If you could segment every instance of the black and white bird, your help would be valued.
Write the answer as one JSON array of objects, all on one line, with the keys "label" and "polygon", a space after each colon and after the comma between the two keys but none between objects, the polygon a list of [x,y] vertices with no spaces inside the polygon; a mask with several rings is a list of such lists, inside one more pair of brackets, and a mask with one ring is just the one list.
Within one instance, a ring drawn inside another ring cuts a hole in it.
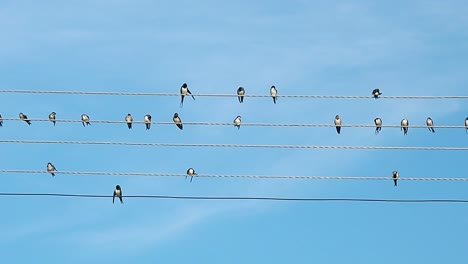
[{"label": "black and white bird", "polygon": [[189,89],[186,83],[183,83],[180,89],[181,98],[180,107],[183,107],[184,98],[187,94],[187,93],[191,95],[194,101],[195,99],[193,95],[192,95],[190,90]]},{"label": "black and white bird", "polygon": [[194,175],[198,175],[197,174],[193,168],[189,168],[187,171],[187,176],[185,177],[186,179],[188,175],[190,178],[191,176],[190,182],[192,182],[193,178]]},{"label": "black and white bird", "polygon": [[120,185],[116,185],[115,189],[113,193],[113,204],[116,196],[119,198],[121,203],[123,203],[122,195],[122,191]]},{"label": "black and white bird", "polygon": [[183,130],[183,126],[182,121],[178,114],[179,113],[174,113],[173,118],[173,122],[176,124],[179,129]]},{"label": "black and white bird", "polygon": [[405,117],[403,120],[402,118],[401,125],[401,130],[405,131],[404,132],[404,135],[407,135],[408,130],[409,122]]},{"label": "black and white bird", "polygon": [[56,121],[56,114],[55,112],[51,112],[48,117],[51,122],[53,122],[53,123],[55,127]]},{"label": "black and white bird", "polygon": [[435,133],[434,125],[433,121],[431,117],[427,117],[426,121],[426,125],[428,126],[429,131],[432,131],[430,132]]},{"label": "black and white bird", "polygon": [[127,123],[128,129],[132,129],[132,125],[133,119],[132,115],[130,113],[128,114],[127,115],[125,119],[126,123]]},{"label": "black and white bird", "polygon": [[375,133],[376,134],[377,134],[381,131],[382,127],[382,119],[378,117],[374,119],[374,122],[376,126]]},{"label": "black and white bird", "polygon": [[465,130],[467,134],[468,132],[468,117],[466,117],[465,122],[465,126],[466,130]]},{"label": "black and white bird", "polygon": [[342,121],[341,120],[340,116],[338,115],[336,115],[334,121],[334,122],[336,129],[337,133],[340,134]]},{"label": "black and white bird", "polygon": [[241,121],[241,116],[237,116],[233,121],[234,125],[235,126],[239,129],[240,129]]},{"label": "black and white bird", "polygon": [[55,176],[54,171],[56,171],[56,170],[55,166],[51,163],[49,162],[47,165],[47,172],[51,174],[53,176]]},{"label": "black and white bird", "polygon": [[20,114],[19,112],[19,118],[24,121],[29,125],[31,125],[31,123],[28,117],[26,116],[28,115],[26,115],[21,112]]},{"label": "black and white bird", "polygon": [[82,114],[81,117],[82,124],[85,128],[85,122],[86,124],[86,125],[90,125],[90,119],[88,115],[86,114]]},{"label": "black and white bird", "polygon": [[375,99],[380,98],[378,97],[382,94],[379,89],[375,88],[377,89],[375,89],[372,91],[372,95],[373,95]]},{"label": "black and white bird", "polygon": [[393,171],[392,176],[394,183],[395,188],[397,186],[397,182],[399,178],[399,173],[397,171]]},{"label": "black and white bird", "polygon": [[4,126],[3,125],[3,118],[1,114],[0,115],[0,127]]},{"label": "black and white bird", "polygon": [[277,96],[277,90],[275,86],[271,86],[270,91],[270,95],[273,99],[274,104],[276,104]]},{"label": "black and white bird", "polygon": [[238,99],[240,103],[243,103],[243,101],[245,93],[245,89],[243,87],[239,87],[237,90]]},{"label": "black and white bird", "polygon": [[144,117],[144,121],[146,128],[146,130],[149,130],[151,126],[151,118],[152,118],[150,114],[146,114]]}]

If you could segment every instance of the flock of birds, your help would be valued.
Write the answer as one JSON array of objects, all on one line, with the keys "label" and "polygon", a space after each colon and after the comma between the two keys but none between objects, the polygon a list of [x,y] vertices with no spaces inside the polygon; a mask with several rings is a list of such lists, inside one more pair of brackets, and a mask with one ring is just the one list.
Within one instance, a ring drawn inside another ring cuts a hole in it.
[{"label": "flock of birds", "polygon": [[[184,98],[189,94],[195,101],[195,98],[189,89],[187,84],[183,83],[180,89],[181,100],[180,103],[180,107],[183,107]],[[121,203],[123,203],[123,197],[121,185],[116,185],[113,194],[113,203],[115,202],[115,198],[118,197]],[[244,103],[245,90],[242,86],[237,89],[237,94],[239,103]],[[173,116],[173,121],[179,129],[183,130],[183,126],[182,121],[177,112]],[[337,133],[340,134],[341,132],[342,121],[339,115],[336,115],[334,121]],[[409,122],[405,117],[401,122],[401,130],[403,130],[404,135],[407,135],[409,126]],[[382,119],[378,117],[374,119],[374,121],[376,127],[375,134],[378,134],[382,128]],[[433,118],[427,117],[426,124],[429,130],[433,133],[435,133]],[[276,104],[278,94],[275,86],[271,86],[270,91],[270,95],[273,99],[274,104]],[[55,166],[50,161],[47,165],[47,172],[54,176],[57,171]],[[82,124],[84,127],[90,124],[90,117],[86,114],[82,114],[81,117]],[[148,131],[151,126],[151,115],[148,114],[144,116],[144,122]],[[190,183],[193,179],[197,174],[193,168],[189,168],[186,173],[186,178],[191,176]],[[131,114],[128,114],[125,118],[128,128],[132,129],[133,118]],[[32,123],[25,113],[19,113],[19,119],[25,121],[29,126]],[[392,171],[392,177],[395,187],[397,186],[397,182],[400,177],[398,171]],[[241,116],[237,116],[233,122],[234,126],[240,129],[241,123]],[[374,89],[371,93],[376,100],[382,94],[379,89]],[[49,113],[49,119],[55,126],[56,122],[56,112]],[[468,116],[465,120],[465,127],[468,132]],[[0,114],[0,127],[3,126],[3,119]]]}]

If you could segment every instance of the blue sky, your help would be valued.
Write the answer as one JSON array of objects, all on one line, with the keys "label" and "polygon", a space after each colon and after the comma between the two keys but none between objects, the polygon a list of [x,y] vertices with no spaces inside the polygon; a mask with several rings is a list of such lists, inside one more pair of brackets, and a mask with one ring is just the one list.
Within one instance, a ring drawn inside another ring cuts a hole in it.
[{"label": "blue sky", "polygon": [[[466,95],[468,44],[468,5],[463,1],[234,1],[229,2],[209,1],[4,1],[0,2],[0,89],[75,90],[177,93],[182,83],[186,81],[193,93],[233,93],[242,85],[248,94],[268,94],[270,85],[276,85],[280,94],[367,95],[377,86],[386,95]],[[394,204],[163,200],[125,199],[125,204],[112,204],[110,199],[0,197],[1,263],[45,262],[50,263],[384,263],[460,263],[467,258],[466,206],[461,204]],[[191,166],[201,173],[333,176],[389,176],[397,169],[402,177],[463,177],[464,152],[453,152],[208,148],[176,148],[71,145],[1,144],[2,169],[44,169],[49,160],[62,171],[94,171],[184,173]],[[246,123],[331,123],[338,113],[346,124],[370,124],[379,115],[385,124],[398,124],[404,116],[414,125],[424,125],[427,116],[431,116],[437,125],[462,125],[467,114],[464,100],[333,100],[280,98],[275,106],[270,98],[245,98],[243,105],[234,98],[197,97],[195,101],[187,97],[183,110],[179,108],[179,97],[140,97],[2,94],[0,112],[4,118],[16,118],[21,111],[31,118],[45,118],[53,110],[59,119],[78,119],[83,112],[96,120],[123,120],[128,112],[138,121],[149,112],[155,121],[171,121],[174,112],[178,112],[183,121],[231,122],[239,114]],[[334,181],[230,179],[196,178],[191,184],[183,178],[58,175],[1,174],[0,192],[50,192],[111,194],[115,185],[121,184],[124,194],[243,196],[400,198],[468,198],[464,182],[401,181],[397,189],[391,181]],[[3,139],[15,139],[203,143],[403,146],[468,146],[464,129],[437,129],[434,135],[426,129],[410,129],[407,137],[397,128],[386,128],[376,137],[372,128],[343,128],[341,136],[332,128],[267,127],[185,126],[183,132],[171,125],[155,125],[147,132],[141,123],[129,131],[124,124],[96,124],[83,128],[80,123],[61,123],[35,122],[30,126],[18,121],[5,121],[0,131]]]}]

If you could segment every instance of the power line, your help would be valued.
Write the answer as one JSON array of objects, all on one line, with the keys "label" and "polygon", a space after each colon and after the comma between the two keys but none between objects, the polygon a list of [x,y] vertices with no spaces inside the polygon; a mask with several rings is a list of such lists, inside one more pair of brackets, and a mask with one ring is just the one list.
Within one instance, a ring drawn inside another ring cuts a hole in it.
[{"label": "power line", "polygon": [[[242,123],[241,126],[250,126],[273,127],[335,127],[335,124],[318,124],[282,123]],[[183,122],[184,125],[194,125],[217,126],[233,126],[233,122]],[[118,124],[125,124],[128,123],[124,120],[90,120],[90,123]],[[348,127],[371,128],[375,128],[375,125],[365,124],[342,124],[341,127]],[[83,120],[73,119],[56,119],[55,121],[59,123],[61,122],[68,123],[81,123]],[[438,128],[466,128],[466,126],[434,125],[431,127]],[[151,124],[158,125],[174,125],[174,122],[151,122]],[[48,119],[36,119],[28,118],[32,122],[52,122]],[[401,125],[381,125],[382,128],[401,128]],[[19,121],[23,122],[25,121],[18,118],[3,118],[4,121]],[[425,125],[413,125],[407,127],[411,128],[429,128]],[[146,121],[133,121],[132,124],[144,124]]]},{"label": "power line", "polygon": [[[326,202],[375,202],[398,203],[468,203],[468,200],[460,199],[385,199],[363,198],[298,198],[276,197],[238,197],[216,196],[180,196],[158,195],[126,195],[122,198],[133,198],[156,199],[172,199],[195,200],[258,200],[281,201]],[[112,195],[79,194],[49,193],[0,193],[0,196],[28,196],[57,197],[89,198],[112,198]]]},{"label": "power line", "polygon": [[266,148],[299,149],[349,149],[372,150],[430,150],[459,151],[464,151],[468,150],[468,147],[429,147],[407,146],[330,146],[308,145],[278,145],[256,144],[216,144],[194,143],[160,143],[138,142],[115,142],[93,141],[67,141],[45,140],[7,140],[1,139],[0,143],[44,144],[68,144],[91,145],[111,145],[134,146],[168,147],[215,147],[238,148]]},{"label": "power line", "polygon": [[[244,175],[212,174],[198,174],[193,177],[220,178],[245,178],[268,179],[298,179],[321,180],[393,180],[391,176],[386,177],[378,176],[316,176],[297,176],[263,175]],[[186,174],[166,173],[156,173],[134,172],[95,172],[73,171],[54,171],[55,174],[74,175],[91,175],[114,176],[138,176],[161,177],[191,177]],[[398,180],[419,181],[468,181],[468,178],[447,178],[415,177],[405,177]],[[0,170],[0,173],[13,173],[36,174],[51,174],[44,170]]]},{"label": "power line", "polygon": [[[126,96],[180,96],[180,93],[165,93],[143,92],[126,92],[104,91],[74,91],[60,90],[62,91],[54,90],[0,90],[0,93],[13,93],[36,94],[62,94],[85,95],[103,95]],[[358,96],[336,95],[279,95],[276,97],[289,98],[304,98],[327,99],[373,99],[373,96]],[[379,99],[468,99],[468,96],[458,95],[456,96],[380,96]],[[237,94],[193,94],[194,96],[201,97],[237,97]],[[272,97],[269,95],[253,95],[245,94],[244,97]]]}]

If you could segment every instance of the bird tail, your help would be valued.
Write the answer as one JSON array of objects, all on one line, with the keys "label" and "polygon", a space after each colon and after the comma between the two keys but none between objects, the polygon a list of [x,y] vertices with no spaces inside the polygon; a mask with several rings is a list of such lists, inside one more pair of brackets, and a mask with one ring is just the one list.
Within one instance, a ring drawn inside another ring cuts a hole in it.
[{"label": "bird tail", "polygon": [[31,122],[28,120],[26,121],[28,125],[31,125]]},{"label": "bird tail", "polygon": [[276,104],[276,97],[273,97],[274,104]]},{"label": "bird tail", "polygon": [[192,175],[190,182],[192,182],[193,178],[193,177]]},{"label": "bird tail", "polygon": [[56,125],[56,121],[53,122],[54,126]]},{"label": "bird tail", "polygon": [[193,98],[194,101],[195,99],[195,98],[191,93],[191,97]]},{"label": "bird tail", "polygon": [[85,123],[83,121],[82,123],[83,127],[85,127]]},{"label": "bird tail", "polygon": [[395,188],[397,185],[397,180],[395,178],[394,183]]},{"label": "bird tail", "polygon": [[184,95],[181,96],[180,108],[184,107],[183,106],[184,99]]},{"label": "bird tail", "polygon": [[53,176],[55,176],[55,174],[53,173],[50,174]]}]

